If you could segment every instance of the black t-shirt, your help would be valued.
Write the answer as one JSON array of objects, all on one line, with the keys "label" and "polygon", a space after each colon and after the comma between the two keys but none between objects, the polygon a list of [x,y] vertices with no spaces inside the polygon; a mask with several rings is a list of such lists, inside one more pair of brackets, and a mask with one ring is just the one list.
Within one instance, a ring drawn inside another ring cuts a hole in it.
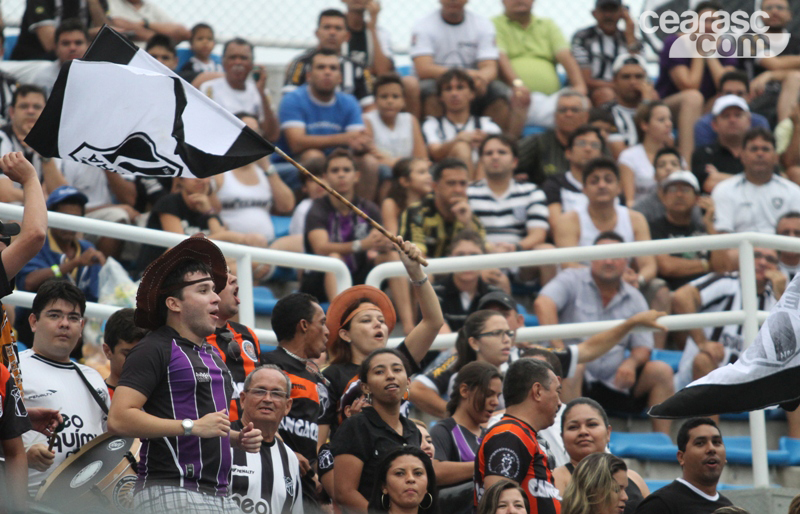
[{"label": "black t-shirt", "polygon": [[[704,226],[700,225],[693,221],[688,225],[684,226],[676,225],[668,221],[665,215],[650,223],[651,240],[680,238],[705,235],[706,231]],[[685,284],[696,278],[705,274],[704,272],[696,275],[680,277],[670,277],[662,276],[659,272],[659,277],[665,280],[671,290],[675,290]],[[685,252],[670,254],[674,257],[693,260],[700,259],[708,259],[709,251],[687,251]]]},{"label": "black t-shirt", "polygon": [[[371,74],[361,62],[355,60],[348,56],[340,56],[342,80],[338,90],[354,96],[361,102],[366,101],[370,104],[373,93],[373,79]],[[285,87],[289,86],[298,87],[306,83],[306,74],[310,70],[311,60],[317,49],[310,49],[297,57],[287,68],[284,86],[284,92],[292,90]]]},{"label": "black t-shirt", "polygon": [[[88,2],[80,0],[27,0],[26,6],[21,23],[19,36],[11,56],[11,60],[54,60],[56,57],[54,52],[46,52],[35,32],[37,27],[49,25],[56,29],[65,19],[79,18],[87,28],[91,26],[91,18],[88,6]],[[102,9],[107,12],[107,0],[100,0]]]},{"label": "black t-shirt", "polygon": [[[341,399],[350,384],[358,379],[360,365],[351,363],[333,364],[324,369],[322,373],[329,380],[328,397],[331,406],[320,416],[319,423],[322,424],[330,425],[331,439],[338,425],[338,413]],[[408,372],[408,377],[421,372],[420,366],[413,358],[407,348],[404,340],[403,342],[395,348],[407,359],[411,368]]]},{"label": "black t-shirt", "polygon": [[403,434],[398,434],[395,430],[385,423],[375,409],[368,408],[344,421],[337,431],[331,442],[331,451],[334,457],[345,454],[353,455],[363,462],[358,491],[365,498],[369,499],[377,477],[378,466],[388,453],[400,446],[412,445],[417,447],[421,446],[421,433],[414,423],[400,415],[400,419],[403,426]]},{"label": "black t-shirt", "polygon": [[461,298],[461,292],[457,287],[453,279],[453,275],[449,274],[443,281],[439,281],[433,286],[441,306],[444,318],[451,330],[454,332],[458,331],[464,324],[467,316],[478,310],[478,304],[481,298],[487,293],[500,290],[497,288],[489,285],[479,278],[476,292],[472,299],[469,308],[465,310]]},{"label": "black t-shirt", "polygon": [[[739,65],[748,75],[751,81],[757,76],[769,70],[761,65],[761,59],[739,59]],[[800,55],[800,34],[792,33],[787,46],[780,54],[782,56],[795,56]]]},{"label": "black t-shirt", "polygon": [[[164,213],[176,216],[181,222],[185,234],[190,235],[209,230],[209,221],[213,218],[220,220],[216,215],[209,215],[192,210],[186,203],[180,193],[173,193],[161,197],[152,208],[146,227],[152,229],[163,230],[159,214]],[[143,245],[140,252],[137,268],[138,273],[142,273],[148,265],[159,257],[166,251],[166,247]]]},{"label": "black t-shirt", "polygon": [[280,346],[274,351],[262,354],[261,359],[262,364],[272,364],[276,365],[289,375],[292,385],[291,397],[293,401],[289,414],[284,417],[280,425],[279,434],[286,444],[293,450],[301,454],[313,464],[317,457],[318,424],[331,403],[329,399],[328,392],[320,376],[310,371],[305,363],[290,355]]},{"label": "black t-shirt", "polygon": [[671,483],[653,492],[639,504],[635,514],[710,514],[720,507],[733,505],[729,499],[718,493],[718,498],[714,501],[708,500],[677,479]]},{"label": "black t-shirt", "polygon": [[0,364],[0,409],[0,440],[6,441],[20,436],[24,433],[32,429],[22,398],[22,396],[10,372],[4,365]]},{"label": "black t-shirt", "polygon": [[702,189],[708,175],[706,168],[707,163],[715,166],[720,172],[730,174],[738,174],[744,170],[743,165],[740,160],[731,153],[730,150],[723,146],[718,141],[708,145],[699,147],[695,149],[692,155],[691,169]]},{"label": "black t-shirt", "polygon": [[[2,311],[2,321],[0,324],[0,362],[9,369],[18,369],[18,351],[5,308],[0,301],[0,311]],[[13,291],[15,287],[15,278],[8,279],[0,251],[0,298],[10,295]],[[10,354],[6,352],[10,348]]]},{"label": "black t-shirt", "polygon": [[[199,346],[183,338],[172,328],[165,326],[151,332],[136,345],[126,359],[118,386],[131,387],[148,398],[142,410],[160,419],[197,420],[208,414],[228,409],[233,393],[233,385],[230,373],[214,347],[207,343]],[[149,486],[155,484],[176,486],[219,496],[227,496],[231,466],[230,436],[203,438],[195,436],[142,438],[142,443],[136,490],[141,490],[145,482]]]},{"label": "black t-shirt", "polygon": [[[435,450],[435,459],[440,461],[457,462],[473,462],[476,454],[480,445],[480,438],[476,436],[466,428],[457,424],[454,418],[450,417],[440,421],[431,428],[430,432],[433,442]],[[481,435],[485,434],[485,429]]]},{"label": "black t-shirt", "polygon": [[521,140],[519,144],[519,162],[515,173],[524,173],[528,175],[528,180],[537,185],[541,186],[548,177],[561,172],[570,166],[565,154],[565,148],[557,138],[554,129],[549,129],[543,133],[529,136]]}]

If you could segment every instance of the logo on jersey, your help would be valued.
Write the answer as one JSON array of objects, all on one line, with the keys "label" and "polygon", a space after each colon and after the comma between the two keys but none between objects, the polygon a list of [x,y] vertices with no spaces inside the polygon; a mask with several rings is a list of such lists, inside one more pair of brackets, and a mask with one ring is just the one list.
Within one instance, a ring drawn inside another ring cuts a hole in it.
[{"label": "logo on jersey", "polygon": [[125,447],[127,442],[123,439],[117,439],[112,441],[107,445],[107,449],[111,451],[116,451],[121,449]]},{"label": "logo on jersey", "polygon": [[58,391],[54,390],[46,390],[45,392],[35,395],[31,395],[27,397],[28,402],[29,401],[54,395]]},{"label": "logo on jersey", "polygon": [[242,344],[243,351],[251,360],[256,361],[258,360],[253,342],[248,340],[244,340]]},{"label": "logo on jersey", "polygon": [[285,476],[285,484],[287,496],[294,496],[294,482],[293,478],[289,476]]},{"label": "logo on jersey", "polygon": [[210,373],[197,371],[196,373],[195,371],[195,377],[198,382],[204,382],[202,383],[211,382],[211,377]]},{"label": "logo on jersey", "polygon": [[490,473],[507,477],[515,477],[519,474],[520,461],[516,453],[507,448],[501,448],[496,450],[490,455],[487,468]]},{"label": "logo on jersey", "polygon": [[782,207],[784,202],[783,198],[777,197],[771,199],[771,202],[774,208],[774,209],[778,210]]},{"label": "logo on jersey", "polygon": [[[21,392],[16,388],[14,388],[11,393],[14,399],[15,403],[15,415],[18,417],[23,418],[28,416],[25,406],[23,401]],[[2,417],[2,406],[0,406],[0,417]]]},{"label": "logo on jersey", "polygon": [[231,496],[244,514],[270,514],[271,509],[269,503],[260,498],[257,502],[246,496],[236,493]]},{"label": "logo on jersey", "polygon": [[320,409],[320,418],[323,417],[330,407],[330,400],[328,390],[324,384],[318,383],[316,386],[318,394]]},{"label": "logo on jersey", "polygon": [[536,498],[561,498],[558,489],[551,483],[546,480],[536,479],[531,479],[528,483],[528,490],[531,495]]},{"label": "logo on jersey", "polygon": [[334,465],[334,459],[330,450],[326,448],[321,451],[318,456],[318,466],[320,470],[332,469]]}]

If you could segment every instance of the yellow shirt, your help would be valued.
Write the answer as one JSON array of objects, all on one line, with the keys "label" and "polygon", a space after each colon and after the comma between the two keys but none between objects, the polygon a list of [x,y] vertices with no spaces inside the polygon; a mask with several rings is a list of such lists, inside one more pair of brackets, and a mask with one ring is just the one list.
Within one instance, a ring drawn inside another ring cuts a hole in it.
[{"label": "yellow shirt", "polygon": [[555,23],[549,19],[532,16],[527,28],[503,15],[499,15],[492,20],[496,29],[497,45],[508,57],[515,72],[529,90],[546,94],[553,94],[563,87],[556,71],[556,53],[569,47],[561,31]]}]

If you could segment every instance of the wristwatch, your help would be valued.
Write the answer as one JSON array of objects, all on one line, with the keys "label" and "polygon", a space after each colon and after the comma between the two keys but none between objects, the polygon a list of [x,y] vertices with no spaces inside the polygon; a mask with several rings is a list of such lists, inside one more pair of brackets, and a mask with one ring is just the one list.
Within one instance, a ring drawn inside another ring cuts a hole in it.
[{"label": "wristwatch", "polygon": [[190,436],[194,425],[194,421],[190,419],[184,419],[181,423],[182,426],[184,430],[184,436]]}]

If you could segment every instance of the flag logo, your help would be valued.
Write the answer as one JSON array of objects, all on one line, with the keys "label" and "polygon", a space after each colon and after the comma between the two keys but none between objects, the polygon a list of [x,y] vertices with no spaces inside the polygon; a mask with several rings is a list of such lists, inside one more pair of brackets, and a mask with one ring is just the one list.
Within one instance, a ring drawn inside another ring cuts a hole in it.
[{"label": "flag logo", "polygon": [[68,155],[76,161],[112,172],[121,168],[132,174],[137,174],[153,176],[179,176],[183,170],[183,166],[166,158],[157,152],[155,143],[146,133],[138,132],[128,136],[124,141],[114,147],[101,149],[84,142],[75,150]]}]

